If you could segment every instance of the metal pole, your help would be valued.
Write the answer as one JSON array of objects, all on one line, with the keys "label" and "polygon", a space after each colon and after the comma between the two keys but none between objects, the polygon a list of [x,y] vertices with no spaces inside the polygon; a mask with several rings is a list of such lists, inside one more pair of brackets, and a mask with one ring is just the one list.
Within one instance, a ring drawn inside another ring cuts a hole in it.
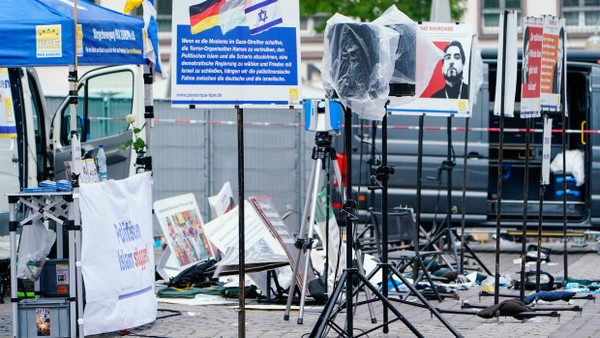
[{"label": "metal pole", "polygon": [[465,241],[466,203],[466,191],[467,169],[468,145],[469,126],[469,122],[470,118],[467,116],[465,123],[465,134],[463,158],[463,171],[462,194],[462,199],[461,204],[462,204],[461,227],[461,241],[460,258],[460,262],[458,268],[460,274],[464,274],[464,263]]},{"label": "metal pole", "polygon": [[[384,171],[384,176],[382,180],[382,237],[382,255],[381,259],[382,263],[382,293],[384,298],[388,300],[388,278],[389,274],[387,262],[388,264],[388,191],[389,169],[387,166],[387,130],[388,122],[387,124],[388,116],[387,111],[382,120],[382,167]],[[385,305],[383,308],[383,333],[389,333],[388,318],[388,309]]]},{"label": "metal pole", "polygon": [[[418,235],[420,232],[421,221],[422,185],[422,174],[423,152],[423,145],[424,123],[424,114],[420,114],[419,119],[418,144],[417,161],[417,181],[416,218],[416,228],[415,230]],[[414,247],[416,256],[419,257],[419,243],[414,243]],[[419,274],[419,264],[415,264],[415,273],[413,274],[416,278]]]},{"label": "metal pole", "polygon": [[330,203],[330,183],[331,174],[330,176],[331,164],[331,156],[327,156],[326,162],[327,166],[326,171],[326,186],[325,217],[325,242],[326,244],[325,249],[325,253],[324,276],[325,276],[324,283],[325,295],[328,291],[328,287],[329,261],[329,227]]},{"label": "metal pole", "polygon": [[531,121],[528,117],[526,120],[526,147],[524,176],[523,191],[523,213],[522,236],[521,259],[521,267],[520,276],[521,280],[520,285],[520,297],[521,301],[524,301],[525,293],[525,286],[526,276],[525,272],[526,268],[526,244],[527,232],[528,210],[529,179],[529,168],[530,162],[529,162],[530,134]]},{"label": "metal pole", "polygon": [[350,108],[345,108],[345,115],[344,133],[345,143],[346,167],[346,200],[344,204],[345,214],[344,218],[346,227],[346,266],[347,270],[346,287],[346,317],[347,331],[351,336],[353,332],[353,320],[352,291],[353,272],[352,257],[353,239],[351,214],[353,214],[355,207],[352,192],[352,177],[351,173],[352,161],[352,148],[351,144],[352,136],[352,112]]},{"label": "metal pole", "polygon": [[[447,218],[446,225],[447,233],[451,235],[452,217],[452,171],[453,167],[452,158],[452,116],[448,116],[447,119],[447,177]],[[452,251],[453,244],[451,236],[448,236],[447,241],[447,246],[449,251]],[[454,258],[457,259],[458,258],[455,254]]]},{"label": "metal pole", "polygon": [[[313,186],[315,179],[316,171],[318,170],[316,161],[313,161],[313,166],[311,172],[310,179],[306,195],[301,222],[300,230],[297,238],[301,240],[306,240],[306,227],[308,223],[308,212],[312,194]],[[285,320],[289,320],[289,315],[295,291],[295,285],[297,278],[297,274],[299,270],[300,261],[303,253],[303,248],[298,247],[298,249],[292,275],[292,280],[288,294],[288,298],[283,319]],[[306,255],[305,264],[309,264],[309,257]],[[300,287],[307,282],[302,279]]]},{"label": "metal pole", "polygon": [[[540,292],[540,283],[541,257],[541,240],[542,236],[543,216],[543,207],[545,188],[543,180],[543,168],[540,168],[540,175],[539,198],[538,228],[537,241],[537,246],[536,269],[536,292]],[[546,124],[546,119],[548,118],[545,113],[542,118],[544,127]],[[542,136],[542,147],[544,146],[545,140]]]},{"label": "metal pole", "polygon": [[495,273],[494,296],[494,304],[498,304],[499,300],[499,281],[500,273],[499,271],[500,267],[499,263],[500,249],[500,236],[501,214],[502,204],[501,206],[502,190],[502,178],[503,146],[504,138],[503,134],[504,126],[504,101],[506,80],[505,76],[506,70],[506,51],[507,45],[506,41],[507,25],[507,19],[508,11],[504,10],[503,34],[504,38],[502,56],[502,73],[501,90],[500,115],[499,148],[498,152],[497,195],[496,236],[495,261]]},{"label": "metal pole", "polygon": [[19,223],[17,220],[17,207],[18,197],[9,196],[9,219],[10,241],[10,286],[12,310],[12,319],[13,337],[18,337],[18,314],[17,269],[17,247],[16,234]]},{"label": "metal pole", "polygon": [[245,226],[244,219],[245,215],[244,208],[244,153],[243,130],[243,109],[236,105],[237,115],[238,147],[238,196],[239,218],[239,297],[238,338],[245,338],[245,257]]},{"label": "metal pole", "polygon": [[145,120],[145,137],[146,149],[145,158],[143,164],[144,170],[152,171],[151,134],[151,128],[153,128],[154,120],[153,92],[153,73],[152,69],[148,63],[143,66],[144,72],[144,82],[145,94],[144,98],[145,102],[145,112],[144,116]]},{"label": "metal pole", "polygon": [[[307,243],[311,243],[313,235],[314,224],[319,192],[320,178],[320,171],[319,169],[322,165],[322,158],[317,158],[315,164],[316,170],[312,190],[311,207],[310,209],[309,220],[307,224],[308,228]],[[300,292],[301,292],[300,301],[298,324],[303,324],[303,317],[307,285],[307,281],[310,258],[310,254],[312,250],[309,244],[306,256],[306,263],[304,266],[302,282]]]},{"label": "metal pole", "polygon": [[[568,266],[567,243],[567,185],[566,162],[566,113],[565,109],[564,100],[562,100],[561,108],[562,122],[562,159],[563,177],[562,188],[563,192],[562,196],[563,198],[563,252],[564,276],[563,283],[568,283]],[[563,57],[563,62],[567,61]]]}]

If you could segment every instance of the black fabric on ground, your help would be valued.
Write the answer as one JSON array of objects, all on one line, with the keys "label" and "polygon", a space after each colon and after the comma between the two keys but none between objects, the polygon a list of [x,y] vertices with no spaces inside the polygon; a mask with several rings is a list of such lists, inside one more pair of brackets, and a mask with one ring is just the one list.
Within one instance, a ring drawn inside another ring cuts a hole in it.
[{"label": "black fabric on ground", "polygon": [[497,312],[501,316],[512,316],[517,319],[522,319],[530,316],[523,316],[519,313],[526,312],[532,312],[532,309],[528,307],[522,302],[518,299],[511,298],[503,301],[498,304],[491,306],[480,311],[477,316],[488,319],[494,317]]}]

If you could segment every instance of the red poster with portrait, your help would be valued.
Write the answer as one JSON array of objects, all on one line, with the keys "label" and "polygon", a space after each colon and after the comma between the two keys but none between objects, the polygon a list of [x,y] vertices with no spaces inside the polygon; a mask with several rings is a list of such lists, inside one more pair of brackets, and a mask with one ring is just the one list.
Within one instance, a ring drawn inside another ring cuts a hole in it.
[{"label": "red poster with portrait", "polygon": [[521,118],[539,117],[541,110],[541,103],[540,99],[542,55],[543,37],[543,18],[537,17],[529,17],[524,20],[523,37],[522,77],[521,104],[521,110],[520,114]]},{"label": "red poster with portrait", "polygon": [[[470,116],[470,98],[472,94],[470,89],[471,51],[473,40],[473,27],[469,24],[435,23],[421,23],[420,28],[431,40],[436,47],[440,49],[443,54],[442,59],[436,64],[429,84],[418,99],[405,105],[394,106],[394,100],[390,97],[391,105],[387,107],[389,111],[408,114],[419,114],[449,116],[449,115],[466,117]],[[417,59],[424,57],[417,49]]]}]

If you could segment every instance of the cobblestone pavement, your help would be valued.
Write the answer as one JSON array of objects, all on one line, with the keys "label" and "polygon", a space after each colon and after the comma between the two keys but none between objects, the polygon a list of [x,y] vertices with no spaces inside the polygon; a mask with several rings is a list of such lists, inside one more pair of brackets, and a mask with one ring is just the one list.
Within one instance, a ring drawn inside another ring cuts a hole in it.
[{"label": "cobblestone pavement", "polygon": [[[523,321],[517,320],[512,317],[502,317],[498,319],[483,319],[471,314],[443,314],[444,318],[462,335],[468,337],[600,337],[600,301],[577,299],[571,301],[572,306],[577,305],[583,308],[582,313],[569,311],[560,311],[560,318],[538,317]],[[160,337],[238,337],[238,314],[235,303],[238,299],[233,299],[234,304],[224,305],[193,306],[158,302],[158,308],[180,311],[180,315],[159,319],[150,324],[131,329],[132,334]],[[299,337],[308,336],[319,315],[318,308],[306,307],[302,325],[297,324],[298,312],[292,312],[289,321],[283,321],[283,310],[246,310],[246,337]],[[425,337],[452,337],[452,333],[427,309],[398,303],[394,303],[398,311]],[[589,252],[570,253],[568,259],[569,276],[573,278],[596,280],[600,279],[600,255]],[[432,301],[431,304],[440,309],[460,309],[460,301],[467,301],[471,304],[493,305],[493,297],[484,297],[480,300],[478,295],[484,286],[478,286],[471,289],[457,292],[461,300],[447,298],[442,302]],[[388,334],[379,329],[369,333],[367,337],[410,337],[415,336],[400,320],[390,323]],[[515,264],[514,260],[519,258],[519,253],[501,253],[499,267],[502,275],[509,274],[517,280],[521,264]],[[372,324],[367,306],[363,305],[355,309],[354,320],[355,336],[379,324]],[[12,325],[11,310],[8,296],[4,304],[0,304],[0,336],[5,337],[11,336]],[[558,254],[552,254],[550,263],[542,265],[542,270],[556,276],[563,276],[563,256]],[[477,254],[492,272],[495,272],[494,253],[481,252]],[[376,302],[374,307],[377,320],[381,324],[383,308],[381,302]],[[340,313],[336,318],[336,323],[343,327],[346,322],[346,313]],[[118,331],[95,336],[96,337],[119,337]],[[501,293],[519,293],[514,290],[503,287]],[[567,305],[562,300],[545,306]],[[336,333],[332,329],[327,336],[336,337]],[[248,300],[248,307],[257,303],[253,300]],[[159,316],[171,313],[159,311]],[[530,265],[527,269],[534,269],[536,265]],[[394,314],[390,312],[390,318],[396,318]]]}]

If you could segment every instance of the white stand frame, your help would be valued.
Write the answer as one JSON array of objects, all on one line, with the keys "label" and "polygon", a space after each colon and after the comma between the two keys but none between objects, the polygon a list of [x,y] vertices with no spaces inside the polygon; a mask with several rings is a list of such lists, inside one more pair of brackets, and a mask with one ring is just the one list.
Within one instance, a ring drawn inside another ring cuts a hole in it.
[{"label": "white stand frame", "polygon": [[[17,291],[17,247],[16,234],[18,227],[29,225],[34,221],[40,219],[44,221],[51,219],[57,222],[57,254],[60,259],[63,251],[62,234],[63,227],[67,227],[69,234],[69,276],[70,281],[68,301],[70,305],[70,337],[77,337],[77,312],[83,312],[83,295],[81,287],[81,271],[79,261],[75,259],[80,257],[80,231],[76,224],[75,200],[72,192],[48,192],[34,193],[22,192],[7,195],[9,200],[9,222],[10,244],[10,270],[13,336],[18,338],[18,305],[19,301]],[[17,220],[18,202],[33,212],[29,216],[21,220]],[[80,335],[82,335],[83,329],[81,322]]]}]

